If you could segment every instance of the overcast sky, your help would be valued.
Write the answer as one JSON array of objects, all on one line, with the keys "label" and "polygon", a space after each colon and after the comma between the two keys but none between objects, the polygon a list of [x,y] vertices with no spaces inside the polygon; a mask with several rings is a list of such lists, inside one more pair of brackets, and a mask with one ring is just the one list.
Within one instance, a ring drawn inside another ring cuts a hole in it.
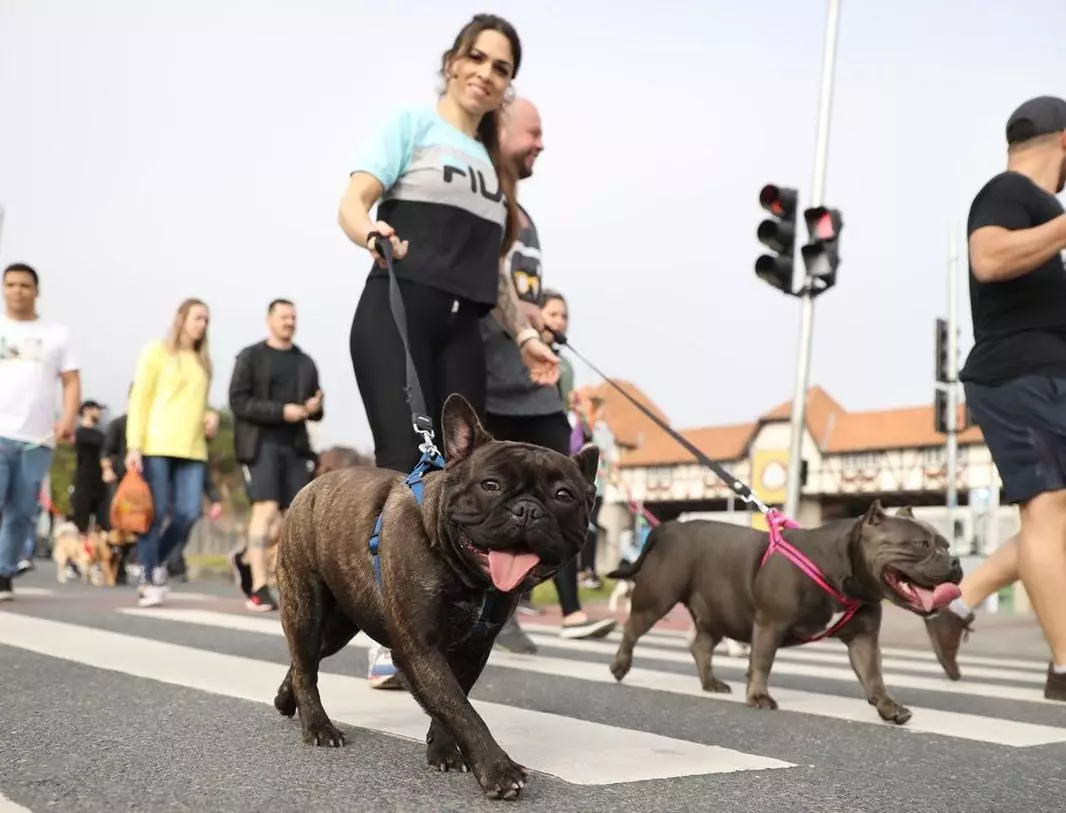
[{"label": "overcast sky", "polygon": [[[222,406],[235,353],[262,337],[265,305],[277,295],[296,300],[300,322],[296,339],[319,363],[326,395],[325,440],[368,447],[369,434],[348,358],[348,327],[370,263],[335,224],[352,157],[370,127],[397,105],[434,103],[440,56],[472,13],[493,10],[516,24],[525,50],[516,88],[540,106],[547,148],[519,195],[539,226],[547,284],[569,295],[574,344],[608,373],[637,382],[680,427],[750,420],[793,394],[799,305],[754,277],[759,188],[767,181],[800,187],[802,207],[809,201],[825,14],[823,0],[661,0],[651,5],[602,0],[475,3],[433,0],[0,0],[0,203],[8,210],[0,241],[0,262],[29,261],[42,275],[41,312],[73,329],[86,395],[121,405],[139,346],[163,334],[181,298],[199,296],[212,306],[213,400]],[[827,196],[845,218],[839,285],[817,302],[812,378],[851,411],[928,403],[933,395],[933,318],[945,314],[949,221],[964,220],[972,194],[1005,164],[1004,124],[1013,107],[1033,94],[1066,94],[1066,3],[1059,1],[843,0]],[[959,285],[964,352],[971,344],[965,280]]]}]

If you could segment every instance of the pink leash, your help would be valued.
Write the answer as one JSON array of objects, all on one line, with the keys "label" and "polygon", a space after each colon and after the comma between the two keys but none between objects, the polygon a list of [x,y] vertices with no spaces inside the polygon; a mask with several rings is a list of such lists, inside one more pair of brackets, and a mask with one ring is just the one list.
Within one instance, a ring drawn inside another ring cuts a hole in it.
[{"label": "pink leash", "polygon": [[813,562],[783,538],[781,531],[785,529],[800,528],[799,524],[772,507],[766,514],[769,531],[769,544],[760,564],[762,567],[774,553],[780,553],[844,607],[844,614],[837,622],[824,631],[812,637],[804,638],[805,642],[814,642],[833,635],[849,622],[861,606],[861,602],[844,595],[832,586]]}]

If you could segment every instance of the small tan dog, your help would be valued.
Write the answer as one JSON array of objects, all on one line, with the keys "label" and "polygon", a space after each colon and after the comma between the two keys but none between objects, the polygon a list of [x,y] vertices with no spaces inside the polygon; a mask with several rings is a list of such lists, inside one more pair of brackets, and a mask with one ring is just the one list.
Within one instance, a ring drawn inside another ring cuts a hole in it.
[{"label": "small tan dog", "polygon": [[103,577],[104,584],[109,587],[114,587],[116,583],[116,564],[108,538],[104,533],[94,532],[83,537],[72,522],[64,521],[57,524],[53,532],[52,545],[52,558],[57,566],[56,580],[62,583],[67,583],[67,565],[72,564],[78,569],[83,583],[90,584],[94,565],[98,565]]}]

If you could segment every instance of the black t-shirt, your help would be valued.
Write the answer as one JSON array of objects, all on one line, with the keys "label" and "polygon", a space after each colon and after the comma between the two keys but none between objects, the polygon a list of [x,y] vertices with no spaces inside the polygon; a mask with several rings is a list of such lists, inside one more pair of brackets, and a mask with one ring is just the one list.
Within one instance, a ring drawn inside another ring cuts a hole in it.
[{"label": "black t-shirt", "polygon": [[77,491],[100,494],[104,489],[101,465],[101,453],[104,442],[104,434],[98,429],[94,427],[78,426],[75,431],[76,466],[75,471],[74,486]]},{"label": "black t-shirt", "polygon": [[[975,278],[970,264],[969,288],[975,343],[959,376],[961,380],[993,385],[1031,374],[1066,376],[1066,265],[1061,255],[1056,255],[1042,266],[1011,280],[981,283]],[[1039,187],[1027,177],[1009,170],[997,175],[980,190],[971,205],[967,229],[968,236],[984,226],[999,226],[1012,231],[1037,227],[1063,214],[1064,208],[1057,198]]]},{"label": "black t-shirt", "polygon": [[[283,404],[300,403],[299,358],[293,349],[282,350],[267,346],[265,349],[267,362],[269,366],[269,400]],[[289,445],[294,442],[296,427],[300,424],[287,423],[266,427],[262,437]]]}]

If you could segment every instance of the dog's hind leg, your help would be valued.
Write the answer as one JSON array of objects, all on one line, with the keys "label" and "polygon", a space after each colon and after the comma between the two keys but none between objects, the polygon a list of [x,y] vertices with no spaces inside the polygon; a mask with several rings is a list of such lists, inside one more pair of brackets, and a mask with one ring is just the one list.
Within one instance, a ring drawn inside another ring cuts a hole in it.
[{"label": "dog's hind leg", "polygon": [[622,640],[610,666],[611,672],[618,681],[622,680],[631,668],[633,652],[636,642],[670,611],[678,600],[670,590],[654,593],[646,585],[643,591],[639,581],[631,594],[631,610],[624,627]]},{"label": "dog's hind leg", "polygon": [[[322,579],[312,575],[300,590],[283,589],[288,599],[281,602],[281,622],[289,647],[291,659],[290,674],[287,678],[300,713],[304,742],[320,746],[338,747],[344,744],[345,737],[331,722],[322,705],[317,682],[327,619],[332,608],[328,605],[333,599]],[[275,699],[275,705],[283,714],[288,708],[282,692],[286,684],[284,680]]]},{"label": "dog's hind leg", "polygon": [[[321,653],[320,660],[329,657],[344,648],[358,632],[358,628],[337,605],[328,614],[323,628]],[[290,667],[279,687],[274,702],[276,709],[285,716],[293,717],[297,710],[297,704],[292,684],[292,668]]]}]

